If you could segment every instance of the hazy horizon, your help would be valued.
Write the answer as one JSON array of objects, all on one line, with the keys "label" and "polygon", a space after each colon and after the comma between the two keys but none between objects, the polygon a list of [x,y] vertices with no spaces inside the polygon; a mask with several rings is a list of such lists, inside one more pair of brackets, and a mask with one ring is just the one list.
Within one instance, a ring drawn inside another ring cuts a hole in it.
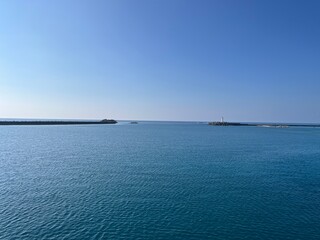
[{"label": "hazy horizon", "polygon": [[115,1],[75,1],[5,0],[0,2],[0,118],[83,119],[118,119],[174,121],[218,121],[222,115],[228,121],[257,122],[319,123],[320,81],[320,28],[319,1],[188,1],[184,0],[170,1]]}]

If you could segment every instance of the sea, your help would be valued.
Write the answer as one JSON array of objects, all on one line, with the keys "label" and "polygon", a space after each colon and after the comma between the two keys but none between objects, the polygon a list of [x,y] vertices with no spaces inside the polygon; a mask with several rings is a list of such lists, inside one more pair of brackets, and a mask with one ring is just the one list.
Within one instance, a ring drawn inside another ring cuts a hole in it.
[{"label": "sea", "polygon": [[320,240],[320,128],[291,127],[287,128],[237,127],[210,126],[204,123],[142,122],[135,124],[122,122],[115,125],[30,126],[0,126],[0,239],[184,239],[215,239],[219,240],[238,239],[292,239]]}]

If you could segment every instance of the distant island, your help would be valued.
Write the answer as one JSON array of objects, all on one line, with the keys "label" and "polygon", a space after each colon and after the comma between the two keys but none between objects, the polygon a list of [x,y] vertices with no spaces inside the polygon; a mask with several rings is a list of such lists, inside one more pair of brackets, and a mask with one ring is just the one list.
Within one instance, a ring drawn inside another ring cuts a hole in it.
[{"label": "distant island", "polygon": [[21,121],[17,120],[5,121],[1,121],[0,119],[0,125],[77,125],[81,124],[82,125],[87,124],[85,125],[92,124],[116,124],[117,122],[116,120],[110,119],[104,119],[100,121],[96,121],[74,120],[33,120],[27,121],[25,120]]}]

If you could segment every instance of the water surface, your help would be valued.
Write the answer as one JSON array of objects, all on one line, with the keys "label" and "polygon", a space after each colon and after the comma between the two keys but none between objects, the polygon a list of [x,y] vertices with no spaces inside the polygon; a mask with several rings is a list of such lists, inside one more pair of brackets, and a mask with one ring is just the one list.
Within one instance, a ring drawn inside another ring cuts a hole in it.
[{"label": "water surface", "polygon": [[116,125],[68,126],[0,126],[0,238],[5,239],[309,239],[320,239],[320,128],[287,128],[283,129],[251,127],[215,127],[202,124],[170,124],[153,123],[132,125],[123,123]]}]

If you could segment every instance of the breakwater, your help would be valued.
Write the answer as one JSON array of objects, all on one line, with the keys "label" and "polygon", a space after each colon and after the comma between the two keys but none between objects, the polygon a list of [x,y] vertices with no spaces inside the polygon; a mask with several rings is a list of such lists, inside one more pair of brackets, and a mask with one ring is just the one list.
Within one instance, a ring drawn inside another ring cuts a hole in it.
[{"label": "breakwater", "polygon": [[85,125],[92,124],[115,124],[118,122],[112,119],[104,119],[100,121],[87,121],[67,120],[45,120],[25,121],[14,120],[8,121],[0,121],[0,125],[82,125],[87,124]]},{"label": "breakwater", "polygon": [[290,124],[272,123],[263,124],[259,123],[246,123],[228,122],[210,122],[207,124],[214,126],[247,126],[266,127],[274,127],[278,128],[295,127],[320,127],[320,124]]}]

